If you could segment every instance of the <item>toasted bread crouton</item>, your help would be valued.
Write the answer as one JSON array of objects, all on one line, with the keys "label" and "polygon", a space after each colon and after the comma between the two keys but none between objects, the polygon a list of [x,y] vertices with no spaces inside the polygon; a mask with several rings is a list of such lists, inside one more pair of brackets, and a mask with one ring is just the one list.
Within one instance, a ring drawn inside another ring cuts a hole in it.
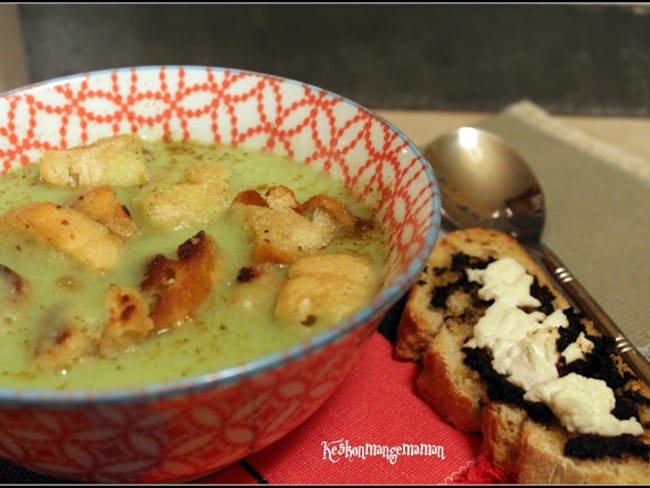
[{"label": "toasted bread crouton", "polygon": [[79,210],[99,222],[105,225],[114,232],[124,238],[128,238],[138,234],[138,230],[127,207],[120,202],[111,187],[107,185],[102,186],[90,189],[78,196],[68,201],[67,205],[72,208]]},{"label": "toasted bread crouton", "polygon": [[39,369],[57,372],[67,370],[75,364],[83,361],[96,354],[97,341],[98,337],[94,329],[83,324],[69,319],[61,307],[55,307],[50,310],[42,324],[42,327],[33,351],[33,356],[35,363]]},{"label": "toasted bread crouton", "polygon": [[92,270],[101,271],[110,269],[119,261],[122,245],[122,239],[107,227],[78,210],[49,202],[34,202],[13,207],[0,217],[0,231],[15,233],[44,243],[58,250]]},{"label": "toasted bread crouton", "polygon": [[232,215],[242,220],[253,239],[252,260],[259,262],[290,263],[301,257],[312,254],[326,247],[340,232],[356,225],[356,220],[347,207],[341,202],[331,197],[320,195],[312,198],[302,205],[297,201],[292,190],[282,185],[278,185],[268,189],[265,200],[256,191],[249,190],[238,194],[231,206]]},{"label": "toasted bread crouton", "polygon": [[39,160],[39,168],[41,177],[47,182],[55,186],[70,188],[109,185],[126,187],[135,186],[145,183],[149,178],[145,159],[140,138],[134,134],[123,134],[117,136],[102,138],[89,145],[63,149],[46,151]]},{"label": "toasted bread crouton", "polygon": [[300,205],[293,191],[289,188],[283,185],[274,185],[268,189],[265,195],[266,199],[265,200],[268,207],[272,209],[281,208],[290,208],[300,212]]},{"label": "toasted bread crouton", "polygon": [[217,164],[197,164],[186,171],[184,181],[170,185],[157,185],[147,191],[137,199],[139,208],[145,220],[153,227],[159,230],[177,229],[196,224],[205,224],[210,222],[218,213],[226,208],[229,195],[229,183],[231,172],[230,168]]},{"label": "toasted bread crouton", "polygon": [[281,208],[273,209],[256,206],[240,206],[236,203],[236,214],[243,217],[247,230],[251,233],[253,244],[251,258],[257,262],[290,263],[303,256],[311,254],[325,247],[330,241],[335,232],[335,224],[327,217],[311,221],[289,208]]},{"label": "toasted bread crouton", "polygon": [[208,297],[218,277],[220,253],[213,239],[206,232],[201,231],[178,246],[177,252],[178,260],[173,260],[159,254],[155,256],[147,266],[144,277],[140,285],[143,290],[150,293],[153,301],[150,316],[154,322],[156,331],[162,331],[177,327],[184,322],[193,318],[193,313]]},{"label": "toasted bread crouton", "polygon": [[17,313],[23,309],[27,304],[29,293],[29,283],[19,274],[7,266],[0,264],[0,328],[6,325],[10,325],[15,323],[18,317]]},{"label": "toasted bread crouton", "polygon": [[367,303],[376,291],[376,280],[372,267],[365,258],[344,254],[318,254],[300,258],[291,264],[288,271],[288,279],[280,290],[276,304],[274,313],[277,318],[289,324],[308,326],[317,326],[322,323],[330,323],[338,321],[350,315]]},{"label": "toasted bread crouton", "polygon": [[126,286],[113,284],[108,289],[106,301],[108,312],[108,317],[99,342],[99,354],[104,357],[112,357],[137,345],[144,341],[154,329],[154,322],[149,316],[149,310],[147,302],[139,291]]},{"label": "toasted bread crouton", "polygon": [[260,313],[260,310],[268,310],[269,315],[272,313],[277,295],[286,278],[286,266],[272,263],[260,263],[242,267],[239,271],[233,284],[231,293],[229,299],[229,304],[237,309],[245,312]]},{"label": "toasted bread crouton", "polygon": [[351,228],[356,225],[357,220],[347,206],[341,201],[327,195],[319,194],[310,198],[300,206],[302,215],[313,215],[317,212],[324,212],[329,216],[337,223],[339,228]]},{"label": "toasted bread crouton", "polygon": [[28,288],[28,284],[22,276],[9,267],[4,265],[0,264],[0,296],[5,304],[9,303],[18,304],[24,301]]}]

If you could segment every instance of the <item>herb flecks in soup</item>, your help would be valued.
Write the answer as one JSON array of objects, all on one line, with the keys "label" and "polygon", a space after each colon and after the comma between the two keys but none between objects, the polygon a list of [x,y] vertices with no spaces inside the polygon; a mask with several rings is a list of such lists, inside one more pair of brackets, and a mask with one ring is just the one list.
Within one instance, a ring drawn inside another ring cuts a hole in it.
[{"label": "herb flecks in soup", "polygon": [[86,146],[46,152],[36,164],[11,169],[0,180],[0,387],[68,389],[101,389],[167,381],[232,366],[290,346],[333,325],[361,308],[379,290],[385,271],[386,235],[373,219],[372,210],[354,197],[341,183],[309,166],[264,152],[226,146],[181,142],[144,141],[133,135],[120,135]]}]

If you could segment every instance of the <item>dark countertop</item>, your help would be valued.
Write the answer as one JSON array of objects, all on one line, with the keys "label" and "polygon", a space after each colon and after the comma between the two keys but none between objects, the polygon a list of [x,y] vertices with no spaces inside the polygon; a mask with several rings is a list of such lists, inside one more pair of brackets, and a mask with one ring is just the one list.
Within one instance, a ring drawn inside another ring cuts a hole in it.
[{"label": "dark countertop", "polygon": [[19,4],[31,82],[87,71],[132,65],[187,64],[231,67],[282,75],[326,88],[372,108],[478,111],[495,111],[514,101],[527,97],[554,115],[650,116],[650,4],[625,5],[443,4],[111,4]]}]

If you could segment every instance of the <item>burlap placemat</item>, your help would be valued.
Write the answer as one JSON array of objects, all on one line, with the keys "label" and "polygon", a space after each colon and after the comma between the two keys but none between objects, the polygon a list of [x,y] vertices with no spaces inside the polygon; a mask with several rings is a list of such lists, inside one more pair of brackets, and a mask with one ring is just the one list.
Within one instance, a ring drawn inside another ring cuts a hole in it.
[{"label": "burlap placemat", "polygon": [[567,267],[619,326],[627,337],[650,359],[650,323],[647,318],[648,302],[650,295],[650,195],[650,162],[637,158],[589,136],[558,121],[532,102],[525,100],[514,104],[476,125],[499,135],[527,160],[537,176],[544,191],[547,214],[546,224],[542,241],[559,256]]}]

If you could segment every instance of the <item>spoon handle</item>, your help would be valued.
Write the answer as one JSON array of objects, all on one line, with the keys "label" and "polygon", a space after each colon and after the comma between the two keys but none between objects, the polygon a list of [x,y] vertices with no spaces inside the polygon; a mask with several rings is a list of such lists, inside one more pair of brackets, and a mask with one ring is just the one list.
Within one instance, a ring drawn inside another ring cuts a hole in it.
[{"label": "spoon handle", "polygon": [[614,322],[589,294],[586,290],[552,251],[542,244],[538,243],[539,258],[568,295],[587,318],[593,321],[596,326],[605,334],[614,337],[616,349],[641,379],[650,385],[650,364],[643,355],[639,353]]}]

